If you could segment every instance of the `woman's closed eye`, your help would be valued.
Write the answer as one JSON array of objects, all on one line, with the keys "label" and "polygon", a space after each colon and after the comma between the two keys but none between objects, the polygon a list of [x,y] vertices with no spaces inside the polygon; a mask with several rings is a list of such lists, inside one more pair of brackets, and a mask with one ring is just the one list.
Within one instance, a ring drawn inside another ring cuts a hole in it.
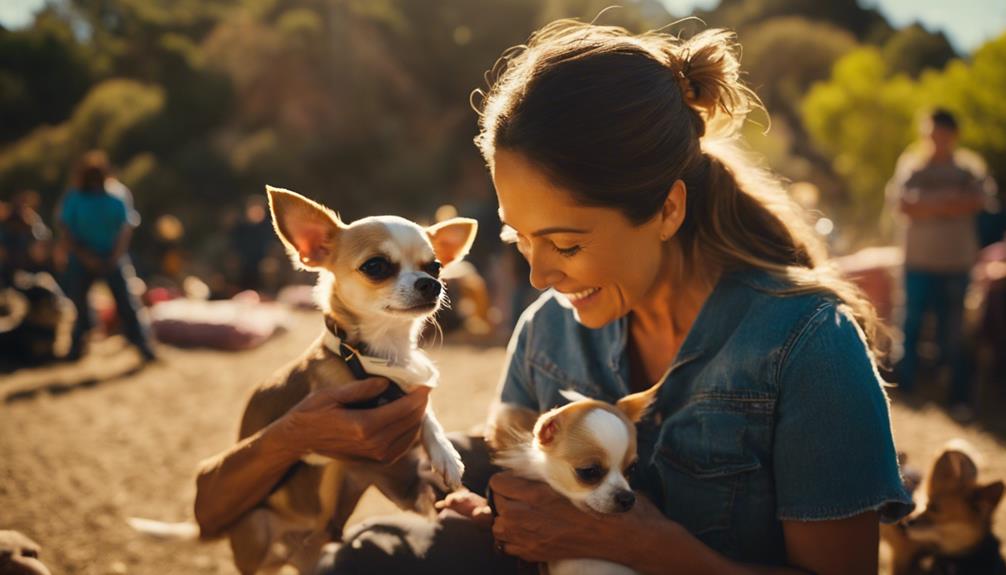
[{"label": "woman's closed eye", "polygon": [[578,245],[574,245],[569,247],[561,247],[553,243],[551,245],[556,252],[565,257],[571,257],[579,253],[583,246]]}]

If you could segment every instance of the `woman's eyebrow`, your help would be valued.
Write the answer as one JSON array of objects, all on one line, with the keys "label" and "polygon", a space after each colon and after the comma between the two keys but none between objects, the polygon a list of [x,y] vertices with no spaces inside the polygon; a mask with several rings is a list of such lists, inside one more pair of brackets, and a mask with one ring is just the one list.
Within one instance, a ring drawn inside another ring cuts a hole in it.
[{"label": "woman's eyebrow", "polygon": [[[541,229],[531,233],[531,237],[539,237],[557,233],[567,233],[582,234],[589,233],[590,230],[578,228],[559,226],[554,226]],[[501,219],[501,223],[505,226],[515,229],[515,228]]]}]

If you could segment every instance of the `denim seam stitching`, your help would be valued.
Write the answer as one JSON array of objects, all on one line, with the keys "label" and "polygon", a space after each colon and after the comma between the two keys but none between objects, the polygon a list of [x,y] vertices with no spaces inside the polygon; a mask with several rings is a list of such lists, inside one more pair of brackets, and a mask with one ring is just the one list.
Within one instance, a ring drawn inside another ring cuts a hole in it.
[{"label": "denim seam stitching", "polygon": [[811,520],[834,520],[848,518],[869,511],[876,511],[889,504],[900,504],[908,506],[914,505],[896,493],[886,493],[880,496],[870,498],[846,505],[818,506],[814,507],[808,506],[791,506],[788,511],[777,511],[777,519],[782,520],[806,521]]},{"label": "denim seam stitching", "polygon": [[822,313],[831,308],[835,308],[834,302],[826,299],[817,305],[814,309],[804,316],[805,318],[801,323],[799,328],[793,330],[782,348],[774,370],[774,384],[777,391],[781,386],[782,376],[790,356],[806,339],[805,335],[809,332],[816,330],[817,325],[814,320]]}]

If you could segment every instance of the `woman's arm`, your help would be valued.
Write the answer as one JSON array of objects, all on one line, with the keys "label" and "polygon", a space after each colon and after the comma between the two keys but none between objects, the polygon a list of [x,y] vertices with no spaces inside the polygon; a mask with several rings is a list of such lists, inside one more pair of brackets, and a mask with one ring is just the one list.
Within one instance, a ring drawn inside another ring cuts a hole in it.
[{"label": "woman's arm", "polygon": [[290,467],[308,452],[336,458],[359,458],[390,462],[404,454],[417,439],[427,403],[429,388],[421,387],[402,398],[377,408],[366,410],[344,409],[343,405],[367,399],[380,393],[388,384],[387,379],[371,378],[320,391],[308,396],[284,416],[223,452],[200,463],[197,478],[195,516],[203,538],[220,536],[226,528],[265,498]]},{"label": "woman's arm", "polygon": [[509,473],[501,473],[491,480],[498,515],[493,526],[494,535],[507,552],[529,561],[546,561],[579,557],[602,559],[626,565],[642,573],[655,575],[659,573],[737,575],[755,574],[770,575],[876,573],[879,537],[876,514],[871,512],[845,520],[808,523],[784,522],[784,530],[790,567],[767,567],[735,563],[709,548],[678,524],[665,518],[645,497],[639,497],[633,510],[620,514],[590,514],[579,510],[546,485],[518,478]]}]

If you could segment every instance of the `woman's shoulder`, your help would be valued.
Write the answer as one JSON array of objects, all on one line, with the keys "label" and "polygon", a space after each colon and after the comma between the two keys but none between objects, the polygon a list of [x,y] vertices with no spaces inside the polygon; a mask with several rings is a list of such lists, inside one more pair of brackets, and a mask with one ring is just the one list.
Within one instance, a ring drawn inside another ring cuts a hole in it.
[{"label": "woman's shoulder", "polygon": [[[816,352],[827,353],[866,349],[864,336],[848,308],[838,296],[827,290],[797,290],[793,282],[762,271],[751,270],[731,275],[722,312],[724,322],[740,321],[735,328],[741,332],[732,335],[749,343],[749,349],[765,347],[766,357],[773,357],[783,365],[799,349],[805,354]],[[827,340],[831,347],[840,349],[827,349],[828,346],[806,346],[807,340]]]}]

